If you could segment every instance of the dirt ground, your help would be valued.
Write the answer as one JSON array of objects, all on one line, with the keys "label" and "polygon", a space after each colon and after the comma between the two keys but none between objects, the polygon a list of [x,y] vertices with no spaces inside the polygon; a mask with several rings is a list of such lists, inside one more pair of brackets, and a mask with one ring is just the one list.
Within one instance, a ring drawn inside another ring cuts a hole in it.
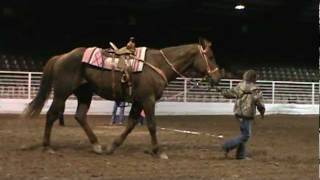
[{"label": "dirt ground", "polygon": [[[169,157],[168,160],[157,159],[143,152],[150,147],[150,139],[146,126],[137,126],[122,146],[112,155],[96,155],[91,150],[91,146],[84,132],[71,116],[66,116],[66,127],[60,127],[56,122],[52,134],[52,145],[57,153],[53,154],[42,152],[41,145],[44,126],[44,116],[34,120],[19,119],[17,115],[0,115],[0,179],[14,180],[19,179],[27,180],[31,179],[48,180],[54,179],[77,180],[94,179],[92,180],[111,179],[156,180],[160,179],[169,180],[209,179],[226,180],[272,180],[276,179],[283,180],[305,180],[318,179],[318,116],[296,116],[276,115],[268,116],[263,120],[257,120],[253,127],[253,135],[248,144],[248,153],[252,160],[235,160],[231,157],[225,160],[220,148],[223,141],[239,134],[239,126],[232,116],[163,116],[157,117],[158,127],[201,132],[201,135],[188,134],[166,130],[158,130],[159,140]],[[106,146],[120,133],[124,126],[109,126],[110,116],[90,116],[89,121],[101,144]],[[208,132],[213,135],[223,135],[225,138],[220,138],[203,134]]]}]

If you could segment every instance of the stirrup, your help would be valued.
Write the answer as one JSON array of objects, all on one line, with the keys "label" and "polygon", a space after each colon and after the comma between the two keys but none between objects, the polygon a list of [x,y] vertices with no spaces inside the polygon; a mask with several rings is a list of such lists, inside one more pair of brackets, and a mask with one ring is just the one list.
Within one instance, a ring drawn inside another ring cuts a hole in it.
[{"label": "stirrup", "polygon": [[128,82],[128,78],[126,74],[124,73],[121,78],[121,83],[127,83]]}]

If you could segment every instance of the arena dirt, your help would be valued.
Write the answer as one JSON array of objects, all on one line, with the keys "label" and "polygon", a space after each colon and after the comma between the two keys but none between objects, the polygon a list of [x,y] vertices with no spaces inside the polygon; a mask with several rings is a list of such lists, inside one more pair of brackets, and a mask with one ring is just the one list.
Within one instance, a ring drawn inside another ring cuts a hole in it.
[{"label": "arena dirt", "polygon": [[[305,180],[318,179],[318,123],[317,116],[292,116],[278,115],[268,116],[263,120],[257,120],[253,127],[253,136],[248,145],[248,152],[252,160],[233,160],[234,153],[228,160],[224,158],[220,147],[224,140],[239,134],[239,126],[232,116],[163,116],[157,117],[157,123],[159,127],[195,131],[217,135],[224,135],[223,139],[206,135],[197,135],[187,134],[165,130],[158,130],[159,140],[169,157],[169,160],[159,160],[143,152],[150,147],[150,139],[146,126],[137,126],[122,146],[112,155],[97,155],[91,152],[91,147],[84,132],[75,121],[72,116],[66,116],[66,127],[61,127],[55,124],[52,134],[52,145],[57,153],[51,154],[42,152],[41,145],[45,120],[43,116],[33,120],[19,119],[17,115],[0,115],[0,180],[6,179],[10,180],[21,179],[25,180],[30,179],[48,180],[59,179],[84,180],[91,179],[95,180],[110,179],[156,180],[160,179],[169,180],[209,179],[226,180],[272,180],[276,179],[283,180]],[[108,145],[122,130],[125,126],[109,126],[110,116],[89,116],[89,123],[98,137],[101,144]]]}]

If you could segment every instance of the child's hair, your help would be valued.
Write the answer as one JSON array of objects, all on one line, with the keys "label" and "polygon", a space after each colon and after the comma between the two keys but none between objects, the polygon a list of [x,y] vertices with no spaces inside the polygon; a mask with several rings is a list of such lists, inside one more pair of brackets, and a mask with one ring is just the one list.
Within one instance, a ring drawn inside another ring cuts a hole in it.
[{"label": "child's hair", "polygon": [[251,70],[247,70],[243,75],[243,80],[247,81],[248,82],[256,82],[257,78],[257,74],[255,70],[249,69]]}]

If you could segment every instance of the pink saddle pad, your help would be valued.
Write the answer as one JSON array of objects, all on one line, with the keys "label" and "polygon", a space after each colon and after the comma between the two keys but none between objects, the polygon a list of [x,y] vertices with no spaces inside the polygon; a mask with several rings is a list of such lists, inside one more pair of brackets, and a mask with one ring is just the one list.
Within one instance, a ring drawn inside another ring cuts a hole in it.
[{"label": "pink saddle pad", "polygon": [[[119,61],[119,58],[114,58],[107,56],[103,53],[102,52],[102,48],[94,47],[90,47],[85,50],[82,60],[83,63],[86,63],[96,67],[112,70],[113,69],[118,70],[120,70],[116,68]],[[131,65],[133,73],[134,72],[141,72],[143,68],[143,62],[145,58],[146,51],[147,47],[137,47],[135,51],[135,58],[132,58],[128,60],[129,64]]]}]

